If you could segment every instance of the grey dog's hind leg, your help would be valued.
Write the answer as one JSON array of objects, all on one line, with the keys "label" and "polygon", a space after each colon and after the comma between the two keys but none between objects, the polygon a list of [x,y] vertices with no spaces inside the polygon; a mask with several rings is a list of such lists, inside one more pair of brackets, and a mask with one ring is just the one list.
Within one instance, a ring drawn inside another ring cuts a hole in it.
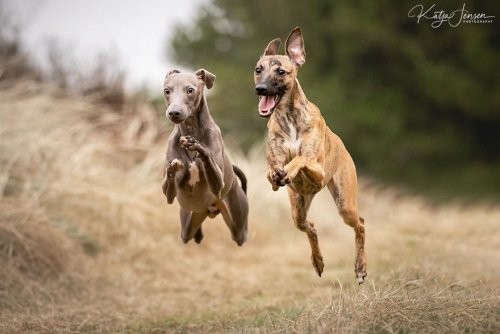
[{"label": "grey dog's hind leg", "polygon": [[242,188],[235,182],[223,202],[228,205],[227,206],[230,215],[225,214],[222,212],[225,221],[231,232],[232,238],[240,247],[247,239],[248,227],[248,214],[249,208],[247,198]]},{"label": "grey dog's hind leg", "polygon": [[181,227],[181,238],[185,244],[194,237],[196,242],[200,243],[203,237],[203,234],[201,228],[201,223],[205,220],[207,216],[207,212],[192,212],[185,209],[181,207],[180,211]]}]

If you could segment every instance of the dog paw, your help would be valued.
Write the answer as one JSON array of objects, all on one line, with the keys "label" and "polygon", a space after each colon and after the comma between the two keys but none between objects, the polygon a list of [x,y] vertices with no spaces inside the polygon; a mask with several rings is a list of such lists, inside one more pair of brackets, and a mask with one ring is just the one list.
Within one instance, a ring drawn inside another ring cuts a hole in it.
[{"label": "dog paw", "polygon": [[198,142],[194,137],[190,136],[184,136],[180,137],[180,143],[183,148],[190,151],[195,151],[198,144]]},{"label": "dog paw", "polygon": [[363,283],[366,276],[367,276],[366,265],[366,261],[362,260],[363,259],[359,259],[356,261],[355,268],[355,273],[358,284],[362,284]]},{"label": "dog paw", "polygon": [[367,275],[367,273],[357,273],[356,276],[358,284],[360,285],[364,283],[364,280]]},{"label": "dog paw", "polygon": [[168,163],[167,168],[166,166],[167,173],[172,174],[174,174],[180,170],[184,167],[184,165],[180,160],[176,159],[174,159]]},{"label": "dog paw", "polygon": [[268,172],[267,177],[268,180],[272,187],[272,190],[275,191],[279,190],[280,187],[277,185],[275,183],[273,179],[273,172]]},{"label": "dog paw", "polygon": [[275,185],[280,186],[284,186],[290,183],[291,181],[287,175],[286,171],[282,168],[277,168],[273,171],[272,175],[272,179]]},{"label": "dog paw", "polygon": [[321,255],[322,254],[316,255],[314,255],[314,253],[311,257],[312,263],[315,269],[318,276],[321,277],[322,271],[323,273],[324,265],[323,259]]}]

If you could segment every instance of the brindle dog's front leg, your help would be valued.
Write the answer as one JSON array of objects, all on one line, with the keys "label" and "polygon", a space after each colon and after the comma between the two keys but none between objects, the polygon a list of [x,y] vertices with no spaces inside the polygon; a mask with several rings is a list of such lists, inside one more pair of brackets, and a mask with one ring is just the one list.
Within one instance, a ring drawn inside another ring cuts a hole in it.
[{"label": "brindle dog's front leg", "polygon": [[290,183],[290,179],[287,176],[283,166],[285,161],[282,162],[275,158],[280,156],[273,156],[272,158],[268,158],[268,173],[267,177],[272,186],[273,191],[277,191],[281,187],[286,185]]},{"label": "brindle dog's front leg", "polygon": [[223,187],[223,177],[221,168],[215,162],[211,151],[205,146],[197,141],[194,137],[190,136],[181,136],[180,139],[180,143],[186,150],[193,151],[197,152],[204,166],[205,175],[209,187],[212,192],[217,198],[221,198],[221,191]]},{"label": "brindle dog's front leg", "polygon": [[181,170],[184,166],[182,162],[178,158],[167,163],[164,171],[164,176],[162,182],[162,188],[163,192],[167,198],[168,204],[172,204],[174,199],[177,194],[177,186],[175,181],[176,173]]},{"label": "brindle dog's front leg", "polygon": [[267,159],[268,173],[267,177],[272,186],[273,191],[277,191],[281,187],[291,182],[287,176],[284,167],[286,163],[287,155],[283,149],[283,142],[281,138],[269,135],[267,142]]},{"label": "brindle dog's front leg", "polygon": [[270,169],[270,172],[268,177],[272,184],[274,192],[275,191],[280,187],[289,184],[291,181],[286,172],[284,168],[279,165],[274,165],[274,167]]},{"label": "brindle dog's front leg", "polygon": [[306,133],[298,133],[301,139],[300,154],[294,157],[284,168],[288,178],[293,181],[300,172],[319,190],[325,186],[324,182],[325,172],[319,162],[320,158],[324,153],[325,149],[324,144],[324,131],[318,128],[319,129],[313,129]]},{"label": "brindle dog's front leg", "polygon": [[280,186],[284,186],[292,182],[299,172],[301,172],[320,190],[323,186],[323,182],[325,175],[324,171],[320,164],[313,161],[309,161],[305,156],[297,156],[284,166],[279,164],[274,164],[269,166],[268,180],[272,183],[275,192]]},{"label": "brindle dog's front leg", "polygon": [[297,156],[284,167],[284,171],[286,174],[286,178],[292,180],[296,177],[298,173],[302,171],[310,181],[316,185],[320,189],[324,186],[323,181],[325,174],[323,169],[320,164],[314,161],[308,160],[306,156]]}]

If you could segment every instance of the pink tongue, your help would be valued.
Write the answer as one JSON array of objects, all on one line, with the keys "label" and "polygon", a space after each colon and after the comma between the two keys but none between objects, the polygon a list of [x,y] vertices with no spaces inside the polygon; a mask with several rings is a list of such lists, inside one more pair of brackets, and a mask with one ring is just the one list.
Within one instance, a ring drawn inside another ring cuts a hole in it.
[{"label": "pink tongue", "polygon": [[267,112],[271,110],[275,105],[274,98],[274,96],[263,96],[260,98],[259,105],[259,111],[263,112]]}]

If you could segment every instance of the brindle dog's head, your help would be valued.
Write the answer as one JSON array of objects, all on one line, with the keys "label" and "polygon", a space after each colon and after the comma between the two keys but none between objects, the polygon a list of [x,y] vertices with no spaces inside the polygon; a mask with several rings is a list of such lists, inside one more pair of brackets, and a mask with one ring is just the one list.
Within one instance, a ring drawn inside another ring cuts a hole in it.
[{"label": "brindle dog's head", "polygon": [[[265,117],[269,117],[275,109],[279,108],[281,101],[286,101],[294,85],[298,70],[305,62],[305,56],[304,41],[299,27],[295,27],[290,33],[286,41],[286,55],[276,55],[281,42],[279,38],[272,40],[265,49],[263,54],[257,63],[254,74],[255,87],[257,95],[259,95],[259,104],[258,108],[260,116]],[[287,98],[283,99],[284,95]]]},{"label": "brindle dog's head", "polygon": [[166,113],[167,118],[172,122],[179,125],[181,123],[198,110],[198,107],[203,98],[204,90],[205,85],[209,89],[212,87],[215,79],[215,75],[204,69],[200,69],[193,74],[189,73],[181,73],[177,70],[168,71],[164,81],[164,95],[166,106],[167,106]]}]

